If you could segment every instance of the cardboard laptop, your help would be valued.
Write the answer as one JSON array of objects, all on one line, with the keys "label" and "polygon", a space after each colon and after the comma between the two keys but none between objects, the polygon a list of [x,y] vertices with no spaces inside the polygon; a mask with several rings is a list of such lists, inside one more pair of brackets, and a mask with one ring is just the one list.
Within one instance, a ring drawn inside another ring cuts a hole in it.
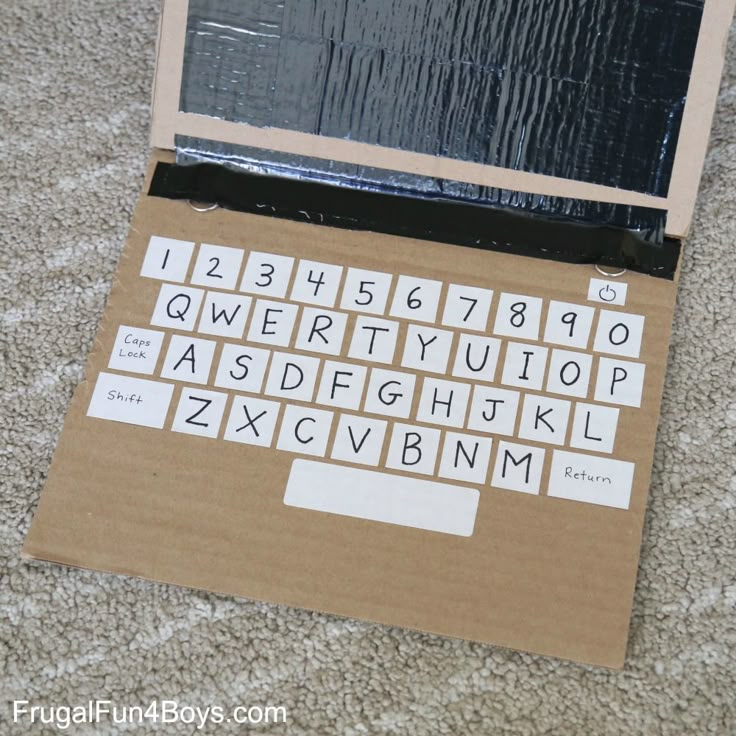
[{"label": "cardboard laptop", "polygon": [[568,12],[530,3],[463,3],[450,18],[443,3],[249,3],[167,0],[163,8],[153,109],[153,158],[84,379],[75,394],[23,553],[30,557],[317,610],[612,667],[623,666],[678,275],[680,244],[691,221],[734,0],[679,4],[652,1]]}]

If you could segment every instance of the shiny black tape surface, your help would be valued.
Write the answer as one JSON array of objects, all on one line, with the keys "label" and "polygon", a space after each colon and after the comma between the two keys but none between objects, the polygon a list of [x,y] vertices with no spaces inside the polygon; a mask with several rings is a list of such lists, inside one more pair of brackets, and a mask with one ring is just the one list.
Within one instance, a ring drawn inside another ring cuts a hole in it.
[{"label": "shiny black tape surface", "polygon": [[190,0],[180,103],[180,110],[263,127],[275,127],[616,187],[661,196],[667,195],[704,0],[331,0]]},{"label": "shiny black tape surface", "polygon": [[672,280],[676,269],[680,251],[679,241],[666,239],[659,245],[646,242],[636,232],[520,213],[516,211],[469,204],[455,201],[423,199],[349,189],[323,184],[253,174],[216,164],[185,165],[158,163],[149,191],[150,196],[214,204],[233,210],[353,230],[365,230],[470,247],[574,263],[594,263],[630,269]]},{"label": "shiny black tape surface", "polygon": [[272,150],[259,149],[182,136],[176,136],[176,159],[179,164],[216,163],[254,173],[277,177],[283,177],[339,186],[349,186],[366,191],[436,200],[440,199],[517,210],[545,217],[571,220],[596,226],[606,226],[634,231],[640,239],[658,245],[662,243],[666,221],[665,211],[660,210],[601,202],[527,193],[411,174],[321,159],[305,157]]}]

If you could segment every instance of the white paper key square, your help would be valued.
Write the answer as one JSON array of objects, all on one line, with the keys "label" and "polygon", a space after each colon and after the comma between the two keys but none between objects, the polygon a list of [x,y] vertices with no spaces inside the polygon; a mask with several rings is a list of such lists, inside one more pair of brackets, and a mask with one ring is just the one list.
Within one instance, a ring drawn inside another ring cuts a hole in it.
[{"label": "white paper key square", "polygon": [[442,282],[433,280],[411,277],[403,275],[399,276],[390,312],[391,316],[419,322],[434,322],[437,314],[442,287]]},{"label": "white paper key square", "polygon": [[279,433],[277,444],[277,449],[285,451],[322,457],[325,456],[333,418],[333,412],[314,408],[292,405],[287,405],[284,414]]},{"label": "white paper key square", "polygon": [[416,378],[414,374],[398,372],[374,368],[371,372],[364,407],[365,412],[400,418],[409,418],[412,406]]},{"label": "white paper key square", "polygon": [[527,394],[524,399],[520,425],[518,432],[518,438],[557,445],[563,445],[565,441],[571,405],[569,401],[544,396]]},{"label": "white paper key square", "polygon": [[240,290],[247,293],[276,298],[284,298],[286,295],[292,271],[294,261],[293,257],[254,251],[249,254],[241,283]]},{"label": "white paper key square", "polygon": [[514,433],[520,395],[519,392],[502,389],[491,386],[475,385],[467,425],[469,429],[490,434],[513,435]]},{"label": "white paper key square", "polygon": [[590,354],[564,350],[552,349],[546,387],[547,392],[582,398],[587,397],[593,359]]},{"label": "white paper key square", "polygon": [[399,323],[381,318],[359,315],[356,321],[348,354],[350,358],[372,362],[389,363],[393,361],[398,334]]},{"label": "white paper key square", "polygon": [[164,336],[163,332],[122,325],[119,328],[111,356],[108,364],[109,368],[146,375],[152,375],[155,369]]},{"label": "white paper key square", "polygon": [[293,304],[262,299],[257,299],[253,307],[251,319],[247,337],[247,341],[276,346],[287,347],[290,342],[299,307]]},{"label": "white paper key square", "polygon": [[387,456],[386,465],[389,468],[430,475],[434,473],[441,433],[439,429],[433,429],[397,423],[394,425]]},{"label": "white paper key square", "polygon": [[347,321],[347,314],[340,312],[312,307],[305,307],[302,311],[301,321],[296,340],[296,349],[308,352],[313,352],[336,356],[340,354],[342,347]]},{"label": "white paper key square", "polygon": [[406,368],[435,373],[445,373],[446,371],[454,335],[452,331],[438,329],[424,325],[410,324],[407,329],[405,345],[401,365]]},{"label": "white paper key square", "polygon": [[492,487],[532,494],[539,494],[544,463],[545,451],[540,448],[503,441],[499,441],[498,448],[491,483]]},{"label": "white paper key square", "polygon": [[354,268],[348,268],[341,301],[341,309],[379,315],[384,315],[391,285],[392,278],[390,274]]},{"label": "white paper key square", "polygon": [[600,357],[594,397],[595,401],[634,407],[640,407],[642,394],[646,366],[643,364]]},{"label": "white paper key square", "polygon": [[276,352],[272,358],[266,382],[265,393],[270,396],[308,402],[312,401],[320,361],[318,358],[299,355]]},{"label": "white paper key square", "polygon": [[342,414],[339,421],[332,452],[333,459],[373,466],[377,466],[380,460],[387,424],[385,420]]},{"label": "white paper key square", "polygon": [[261,391],[270,355],[270,351],[245,345],[227,343],[223,345],[215,379],[215,385],[219,387],[233,389],[237,391],[249,393],[257,393]]},{"label": "white paper key square", "polygon": [[644,316],[606,310],[601,310],[597,327],[593,350],[599,352],[631,358],[639,358],[645,319]]},{"label": "white paper key square", "polygon": [[609,453],[613,452],[619,414],[619,409],[614,407],[580,403],[576,405],[571,437],[569,443],[571,447],[602,453]]},{"label": "white paper key square", "polygon": [[542,305],[542,298],[514,294],[503,293],[500,296],[493,332],[497,335],[529,340],[537,340],[539,335]]},{"label": "white paper key square", "polygon": [[185,282],[194,246],[192,242],[157,236],[151,236],[141,271],[141,276],[173,282]]},{"label": "white paper key square", "polygon": [[191,383],[204,384],[208,383],[210,370],[216,345],[214,341],[199,339],[173,334],[171,338],[161,374],[162,377]]},{"label": "white paper key square", "polygon": [[199,250],[191,280],[191,284],[230,290],[235,288],[239,275],[244,253],[242,249],[208,244],[202,244]]},{"label": "white paper key square", "polygon": [[212,438],[217,437],[228,396],[224,393],[184,387],[182,390],[177,409],[172,426],[172,431]]},{"label": "white paper key square", "polygon": [[186,331],[193,331],[204,294],[203,290],[173,284],[163,283],[161,287],[156,305],[151,320],[151,325]]},{"label": "white paper key square", "polygon": [[481,335],[467,334],[460,333],[452,374],[456,377],[471,379],[476,381],[494,382],[501,343],[499,339]]},{"label": "white paper key square", "polygon": [[340,285],[343,270],[342,266],[327,264],[306,260],[300,260],[291,293],[291,299],[298,302],[325,307],[334,307]]},{"label": "white paper key square", "polygon": [[532,390],[541,390],[544,377],[547,359],[548,349],[537,345],[529,345],[518,343],[508,343],[503,369],[501,382],[506,385],[514,386]]},{"label": "white paper key square", "polygon": [[233,400],[224,435],[225,440],[264,447],[270,447],[272,444],[274,432],[281,406],[278,402],[263,400],[258,398],[236,395]]},{"label": "white paper key square", "polygon": [[367,371],[366,367],[358,365],[326,360],[324,364],[320,383],[316,399],[316,403],[347,409],[357,410],[361,404]]},{"label": "white paper key square", "polygon": [[486,482],[493,442],[491,438],[482,437],[454,432],[445,432],[444,437],[444,443],[440,462],[439,475],[445,478],[483,485]]},{"label": "white paper key square", "polygon": [[621,306],[625,305],[628,285],[624,282],[612,281],[595,278],[591,278],[588,293],[588,300],[607,304],[611,304]]},{"label": "white paper key square", "polygon": [[471,387],[470,384],[431,378],[424,378],[417,413],[417,420],[421,422],[461,428],[464,424]]},{"label": "white paper key square", "polygon": [[588,344],[593,319],[596,311],[593,307],[558,301],[551,301],[548,308],[544,336],[544,342],[580,349],[585,349]]},{"label": "white paper key square", "polygon": [[238,339],[242,339],[251,303],[251,297],[233,293],[215,292],[209,291],[206,295],[197,331],[205,334]]},{"label": "white paper key square", "polygon": [[494,291],[488,289],[450,284],[449,287],[442,320],[442,324],[446,326],[478,331],[485,331],[487,326],[490,307]]}]

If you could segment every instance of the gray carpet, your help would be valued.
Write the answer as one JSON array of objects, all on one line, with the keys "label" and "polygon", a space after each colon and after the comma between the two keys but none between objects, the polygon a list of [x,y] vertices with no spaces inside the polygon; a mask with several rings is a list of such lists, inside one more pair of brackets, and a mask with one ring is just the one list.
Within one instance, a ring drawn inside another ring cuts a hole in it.
[{"label": "gray carpet", "polygon": [[[6,0],[0,3],[0,135],[2,148],[0,226],[1,401],[0,596],[0,691],[3,699],[22,698],[37,704],[77,704],[96,697],[132,705],[170,697],[190,705],[284,705],[289,724],[259,729],[266,733],[331,734],[736,734],[736,582],[734,557],[736,533],[736,393],[734,284],[736,256],[736,38],[734,33],[694,227],[685,260],[626,670],[613,673],[477,645],[83,571],[21,561],[18,555],[48,468],[66,408],[93,339],[124,238],[147,158],[148,103],[153,67],[157,4],[151,0]],[[80,734],[118,733],[106,724],[69,731]],[[158,733],[194,733],[193,726],[167,726]],[[51,728],[24,728],[19,733],[55,733]],[[2,713],[0,734],[14,732]],[[230,733],[229,726],[203,732]]]}]

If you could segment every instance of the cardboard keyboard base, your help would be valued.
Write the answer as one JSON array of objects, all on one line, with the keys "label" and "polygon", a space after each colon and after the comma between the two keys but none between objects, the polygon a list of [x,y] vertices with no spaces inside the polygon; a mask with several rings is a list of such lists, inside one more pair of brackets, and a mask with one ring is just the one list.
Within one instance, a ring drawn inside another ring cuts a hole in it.
[{"label": "cardboard keyboard base", "polygon": [[574,303],[586,304],[591,278],[601,278],[592,266],[570,265],[364,232],[355,232],[226,211],[196,212],[186,203],[144,196],[140,200],[98,336],[87,365],[86,377],[76,391],[24,552],[30,557],[385,623],[610,667],[623,666],[677,282],[628,273],[626,311],[646,317],[641,359],[647,367],[641,408],[621,407],[615,457],[636,463],[630,508],[625,510],[546,497],[547,477],[542,477],[541,496],[482,486],[473,535],[463,537],[295,508],[284,504],[285,489],[295,454],[217,439],[208,439],[169,431],[177,401],[172,402],[164,429],[144,428],[86,416],[97,375],[107,369],[119,325],[149,326],[161,283],[140,275],[150,235],[257,250],[395,274],[403,274]]}]

